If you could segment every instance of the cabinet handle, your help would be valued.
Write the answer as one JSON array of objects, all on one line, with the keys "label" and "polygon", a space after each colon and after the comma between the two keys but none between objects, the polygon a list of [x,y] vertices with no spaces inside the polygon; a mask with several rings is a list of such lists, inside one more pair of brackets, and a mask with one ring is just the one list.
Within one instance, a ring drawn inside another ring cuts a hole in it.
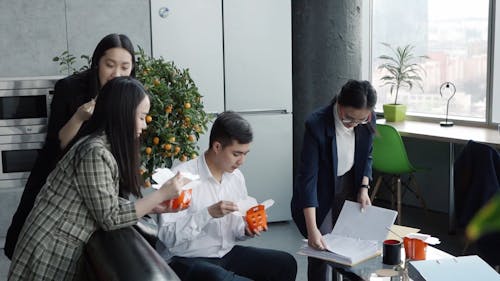
[{"label": "cabinet handle", "polygon": [[158,13],[161,18],[165,18],[169,15],[170,11],[169,8],[165,7],[161,7],[158,12]]}]

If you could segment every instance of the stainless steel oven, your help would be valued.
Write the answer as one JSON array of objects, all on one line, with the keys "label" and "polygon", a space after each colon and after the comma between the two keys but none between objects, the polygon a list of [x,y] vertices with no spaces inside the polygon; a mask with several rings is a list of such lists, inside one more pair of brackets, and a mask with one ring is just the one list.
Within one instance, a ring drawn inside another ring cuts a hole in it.
[{"label": "stainless steel oven", "polygon": [[50,104],[52,97],[50,93],[53,89],[55,82],[61,77],[42,77],[38,78],[24,78],[18,79],[14,78],[0,79],[0,188],[13,188],[24,187],[26,181],[30,173],[32,167],[45,140]]}]

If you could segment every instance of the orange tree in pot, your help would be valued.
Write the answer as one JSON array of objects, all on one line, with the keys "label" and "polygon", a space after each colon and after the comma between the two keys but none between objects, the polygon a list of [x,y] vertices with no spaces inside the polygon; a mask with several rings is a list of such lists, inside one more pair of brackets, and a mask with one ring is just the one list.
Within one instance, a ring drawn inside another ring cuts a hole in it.
[{"label": "orange tree in pot", "polygon": [[382,55],[378,57],[382,62],[378,67],[378,69],[384,72],[383,76],[379,79],[383,82],[382,86],[390,86],[390,94],[394,96],[394,103],[383,105],[385,119],[390,122],[403,121],[406,115],[406,105],[402,104],[398,104],[398,95],[401,88],[407,88],[410,92],[415,85],[423,91],[422,78],[425,74],[425,70],[418,62],[418,60],[429,58],[426,56],[415,56],[413,52],[415,47],[409,44],[402,47],[393,47],[388,43],[381,43],[390,49],[391,53],[388,55]]},{"label": "orange tree in pot", "polygon": [[205,112],[201,94],[191,78],[187,69],[182,70],[176,67],[173,62],[168,62],[161,58],[153,58],[146,55],[143,49],[139,47],[136,74],[137,78],[146,88],[150,94],[151,106],[149,114],[146,118],[147,128],[142,134],[141,158],[142,162],[141,172],[147,188],[151,183],[150,178],[156,168],[165,167],[170,168],[175,160],[184,161],[198,157],[197,139],[207,130],[207,124],[212,117]]},{"label": "orange tree in pot", "polygon": [[[170,168],[175,160],[184,161],[197,157],[199,148],[197,142],[201,134],[206,132],[208,123],[212,117],[205,112],[201,94],[191,78],[187,69],[178,69],[173,62],[166,61],[162,58],[153,58],[145,54],[144,50],[138,45],[139,52],[136,53],[137,60],[136,65],[136,78],[143,84],[150,94],[151,106],[149,114],[145,119],[149,127],[142,133],[141,162],[141,173],[147,188],[151,185],[151,176],[155,169],[165,167]],[[85,61],[79,69],[75,68],[76,57],[65,50],[60,56],[54,57],[53,61],[59,63],[62,73],[74,73],[86,70],[90,66],[91,58],[83,54],[80,58]]]}]

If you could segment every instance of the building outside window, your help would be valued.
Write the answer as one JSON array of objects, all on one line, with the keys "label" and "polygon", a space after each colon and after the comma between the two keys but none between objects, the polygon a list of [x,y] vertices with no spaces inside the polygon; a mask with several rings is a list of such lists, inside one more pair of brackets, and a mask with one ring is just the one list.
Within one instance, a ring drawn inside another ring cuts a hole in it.
[{"label": "building outside window", "polygon": [[371,79],[379,95],[379,100],[377,104],[377,111],[382,111],[382,104],[394,102],[394,97],[390,95],[389,87],[381,87],[382,83],[380,79],[382,74],[377,68],[381,61],[376,58],[391,51],[380,43],[388,43],[395,47],[410,44],[414,45],[415,55],[425,55],[430,58],[421,62],[426,72],[423,85],[423,91],[415,87],[411,92],[403,89],[398,96],[398,103],[405,103],[408,107],[408,115],[424,116],[437,118],[444,117],[446,110],[447,97],[441,97],[439,93],[440,86],[447,81],[454,83],[456,87],[456,93],[449,107],[450,118],[483,122],[487,121],[488,42],[489,22],[489,0],[470,1],[466,0],[372,0],[371,37]]}]

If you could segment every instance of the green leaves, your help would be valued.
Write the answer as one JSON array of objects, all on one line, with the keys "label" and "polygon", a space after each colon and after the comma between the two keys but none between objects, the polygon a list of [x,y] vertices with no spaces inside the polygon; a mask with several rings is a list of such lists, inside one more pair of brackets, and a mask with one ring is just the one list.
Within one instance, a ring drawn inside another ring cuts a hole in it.
[{"label": "green leaves", "polygon": [[156,168],[163,167],[171,167],[175,159],[182,161],[197,157],[197,140],[207,129],[207,123],[212,117],[204,111],[202,96],[199,92],[187,69],[178,69],[173,62],[166,61],[162,58],[150,58],[140,46],[137,54],[136,77],[144,85],[150,94],[151,104],[149,115],[151,119],[146,130],[142,133],[142,159],[143,167],[142,171],[144,180],[148,180]]},{"label": "green leaves", "polygon": [[71,54],[66,50],[58,56],[52,58],[53,63],[54,62],[58,62],[60,66],[60,73],[65,74],[72,74],[83,71],[89,68],[91,63],[91,58],[86,55],[82,55],[81,54],[80,59],[84,61],[84,62],[83,66],[78,69],[75,68],[74,65],[76,62],[76,58],[75,56]]},{"label": "green leaves", "polygon": [[[197,157],[199,148],[196,143],[200,136],[207,131],[207,123],[214,117],[204,111],[203,98],[191,77],[188,69],[178,69],[173,62],[166,61],[162,58],[157,59],[148,56],[140,46],[138,46],[136,69],[136,78],[143,84],[150,94],[151,104],[150,112],[146,119],[148,126],[142,135],[141,159],[142,163],[140,172],[145,180],[147,186],[150,182],[150,177],[156,168],[165,167],[171,167],[175,159],[183,161]],[[84,66],[77,70],[74,66],[76,62],[76,57],[65,50],[60,56],[56,56],[52,60],[61,66],[61,72],[74,73],[87,69],[91,63],[91,57],[84,55],[79,58],[85,61]]]},{"label": "green leaves", "polygon": [[498,192],[490,201],[479,210],[469,223],[466,229],[466,233],[468,237],[473,240],[477,239],[482,235],[487,233],[496,232],[500,232],[500,195]]},{"label": "green leaves", "polygon": [[423,92],[423,81],[422,76],[425,75],[425,69],[416,61],[428,58],[427,56],[415,56],[413,53],[415,47],[409,44],[405,46],[395,48],[386,43],[381,43],[385,46],[390,49],[391,53],[390,55],[382,55],[378,57],[383,63],[378,66],[378,69],[385,71],[385,74],[380,78],[383,83],[382,86],[390,86],[390,90],[391,96],[395,91],[395,100],[394,104],[397,104],[398,93],[400,88],[406,88],[410,90],[415,86],[419,87]]}]

